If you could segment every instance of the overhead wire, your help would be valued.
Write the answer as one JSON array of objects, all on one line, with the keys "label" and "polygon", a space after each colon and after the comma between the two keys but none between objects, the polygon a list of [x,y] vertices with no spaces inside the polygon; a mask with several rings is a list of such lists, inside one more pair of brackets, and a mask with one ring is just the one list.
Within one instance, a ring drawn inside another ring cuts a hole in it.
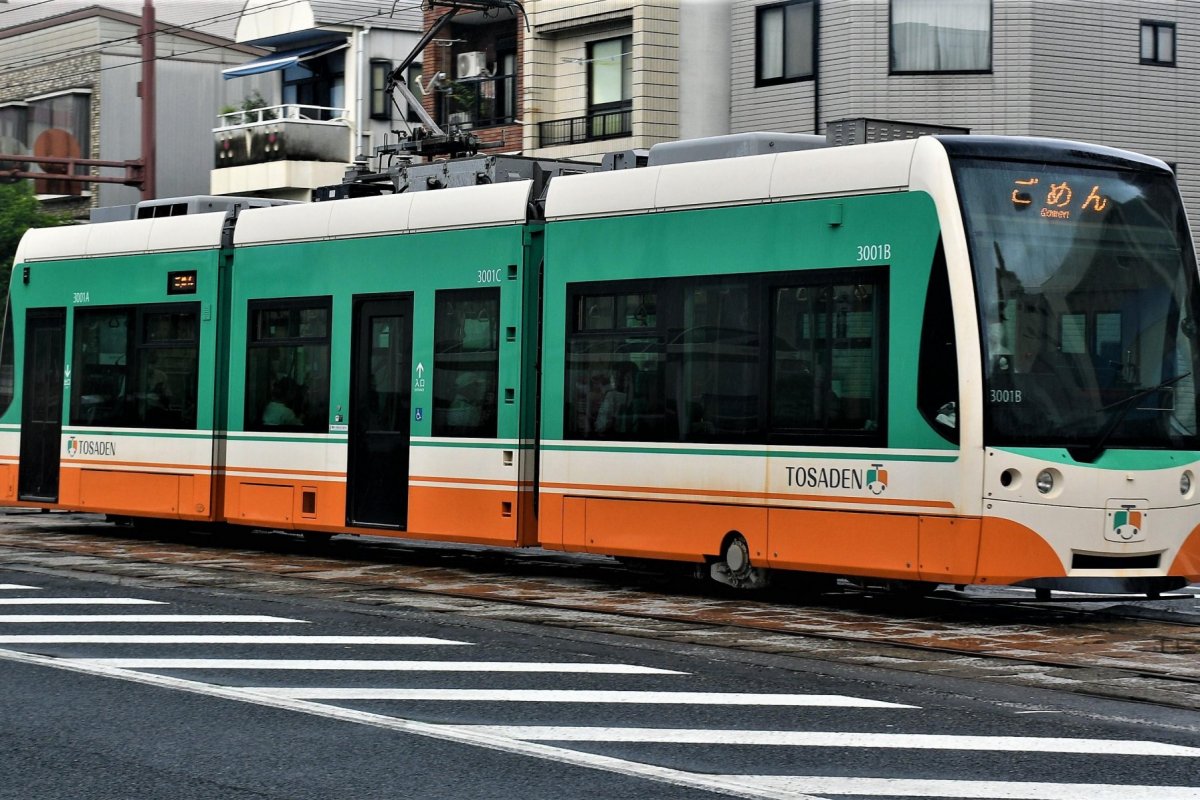
[{"label": "overhead wire", "polygon": [[[85,55],[101,51],[114,45],[137,41],[142,36],[138,34],[106,40],[92,45],[42,53],[37,55],[6,62],[0,62],[0,68],[11,69],[43,63],[48,59],[66,55]],[[240,16],[243,10],[234,10],[184,23],[157,24],[155,34],[169,34],[184,31],[196,31],[200,28]],[[294,0],[274,0],[258,10],[265,10],[290,3]],[[48,3],[51,0],[41,0]]]},{"label": "overhead wire", "polygon": [[15,11],[29,9],[52,2],[52,0],[38,0],[38,1],[19,6],[14,6],[4,9],[0,9],[0,15],[1,15]]},{"label": "overhead wire", "polygon": [[[139,59],[123,64],[117,64],[99,68],[96,72],[100,72],[138,65],[151,61],[163,60],[228,47],[228,44],[218,44],[192,50],[175,53],[168,56],[156,56],[151,59]],[[378,12],[360,16],[333,21],[324,24],[341,25],[381,16]],[[420,3],[400,10],[409,10],[420,8]],[[291,0],[280,0],[284,2],[291,2]]]}]

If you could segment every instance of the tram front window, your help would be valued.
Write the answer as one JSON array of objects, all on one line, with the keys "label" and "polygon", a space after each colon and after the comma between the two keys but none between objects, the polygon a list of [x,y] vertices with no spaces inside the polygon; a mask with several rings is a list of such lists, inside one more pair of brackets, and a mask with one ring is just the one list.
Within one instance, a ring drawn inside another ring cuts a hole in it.
[{"label": "tram front window", "polygon": [[1126,169],[973,159],[955,162],[955,177],[964,212],[980,311],[984,361],[985,441],[991,445],[1064,446],[1082,460],[1091,460],[1110,447],[1198,449],[1196,382],[1200,377],[1197,268],[1182,207],[1172,175],[1148,166]]}]

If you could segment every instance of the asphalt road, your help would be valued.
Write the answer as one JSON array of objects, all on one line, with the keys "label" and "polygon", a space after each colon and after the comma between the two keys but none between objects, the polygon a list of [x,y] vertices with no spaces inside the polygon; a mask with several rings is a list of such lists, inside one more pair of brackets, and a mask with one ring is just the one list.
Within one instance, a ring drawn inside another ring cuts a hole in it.
[{"label": "asphalt road", "polygon": [[890,671],[884,663],[855,666],[558,628],[392,605],[382,607],[206,588],[171,589],[63,572],[0,570],[0,798],[357,798],[674,798],[728,795],[751,797],[899,797],[1200,800],[1200,712],[1173,710],[931,674]]}]

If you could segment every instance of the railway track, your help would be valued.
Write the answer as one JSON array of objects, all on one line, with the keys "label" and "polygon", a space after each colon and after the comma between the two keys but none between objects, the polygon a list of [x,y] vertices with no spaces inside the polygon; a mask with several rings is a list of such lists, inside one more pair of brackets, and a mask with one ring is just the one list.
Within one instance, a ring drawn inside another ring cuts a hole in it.
[{"label": "railway track", "polygon": [[1015,589],[943,590],[926,597],[911,597],[841,584],[833,591],[796,600],[773,595],[737,595],[709,582],[624,566],[609,558],[539,551],[439,545],[391,539],[343,537],[317,547],[294,536],[268,532],[238,532],[236,539],[182,528],[118,528],[94,515],[13,512],[0,516],[0,558],[10,566],[35,570],[82,570],[113,579],[168,581],[336,599],[379,606],[413,607],[730,648],[924,672],[936,672],[1194,709],[1200,706],[1200,601],[1195,587],[1152,601],[1113,597],[1059,595],[1047,602]]}]

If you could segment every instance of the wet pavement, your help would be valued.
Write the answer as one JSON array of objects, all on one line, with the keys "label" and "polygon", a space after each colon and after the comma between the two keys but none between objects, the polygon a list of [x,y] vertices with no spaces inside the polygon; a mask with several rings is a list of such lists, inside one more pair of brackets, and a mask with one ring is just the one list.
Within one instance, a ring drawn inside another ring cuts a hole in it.
[{"label": "wet pavement", "polygon": [[7,566],[31,571],[78,572],[117,582],[218,586],[227,590],[326,598],[379,607],[404,607],[657,639],[1053,689],[1192,709],[1200,708],[1200,603],[1192,586],[1177,598],[1137,603],[1117,598],[1072,598],[1055,604],[1008,601],[1033,597],[1003,590],[915,599],[880,593],[844,592],[791,602],[733,596],[684,577],[671,578],[623,567],[611,559],[593,556],[342,537],[316,548],[289,534],[241,531],[224,536],[181,530],[119,528],[95,515],[0,511],[0,557]]}]

